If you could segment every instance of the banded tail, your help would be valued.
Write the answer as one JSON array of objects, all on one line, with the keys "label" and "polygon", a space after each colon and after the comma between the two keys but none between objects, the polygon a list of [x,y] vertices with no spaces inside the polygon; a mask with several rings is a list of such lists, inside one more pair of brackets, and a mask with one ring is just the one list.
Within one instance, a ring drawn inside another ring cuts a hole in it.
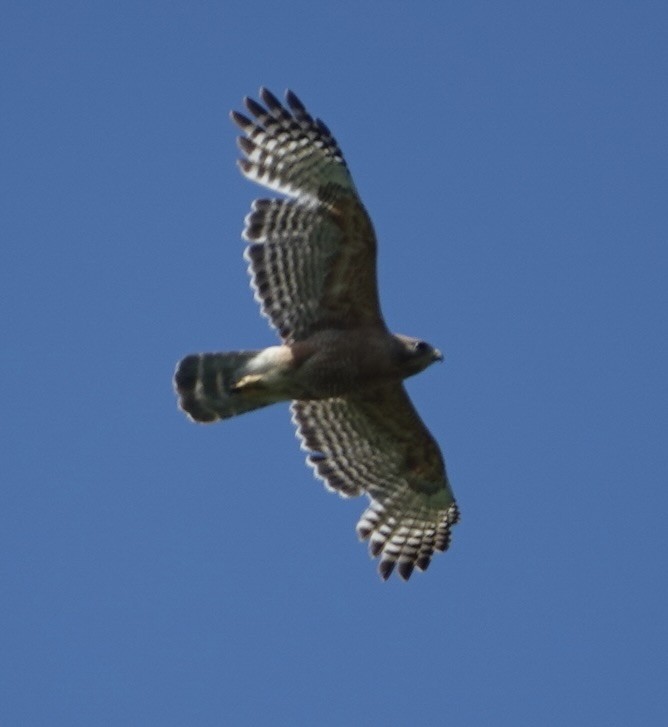
[{"label": "banded tail", "polygon": [[238,386],[247,371],[247,365],[261,351],[239,351],[228,353],[214,353],[192,354],[185,357],[177,365],[174,377],[174,385],[179,397],[179,407],[194,421],[205,423],[227,418],[275,403],[277,399],[251,386]]}]

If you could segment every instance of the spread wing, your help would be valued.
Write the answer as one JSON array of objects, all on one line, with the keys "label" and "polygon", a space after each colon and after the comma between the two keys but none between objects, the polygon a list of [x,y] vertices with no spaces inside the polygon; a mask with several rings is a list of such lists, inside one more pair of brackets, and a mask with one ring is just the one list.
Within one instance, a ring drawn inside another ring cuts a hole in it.
[{"label": "spread wing", "polygon": [[260,89],[260,95],[265,107],[248,97],[244,102],[254,120],[234,111],[230,116],[246,135],[239,138],[239,145],[246,157],[238,162],[241,170],[247,178],[285,195],[290,199],[262,199],[254,202],[243,234],[249,244],[246,251],[254,292],[263,312],[286,342],[298,341],[323,328],[345,328],[363,326],[384,326],[378,298],[376,275],[376,240],[371,222],[359,198],[345,161],[337,143],[324,123],[311,117],[294,93],[286,92],[287,109],[267,89]]},{"label": "spread wing", "polygon": [[450,543],[450,527],[458,521],[459,513],[450,487],[439,447],[420,418],[401,383],[379,387],[360,396],[312,401],[295,401],[292,405],[293,416],[303,448],[310,451],[306,460],[327,486],[345,496],[367,495],[371,502],[356,526],[360,539],[369,539],[369,550],[372,557],[380,556],[379,573],[386,580],[396,566],[400,576],[407,580],[415,568],[426,570],[435,551],[445,551]]}]

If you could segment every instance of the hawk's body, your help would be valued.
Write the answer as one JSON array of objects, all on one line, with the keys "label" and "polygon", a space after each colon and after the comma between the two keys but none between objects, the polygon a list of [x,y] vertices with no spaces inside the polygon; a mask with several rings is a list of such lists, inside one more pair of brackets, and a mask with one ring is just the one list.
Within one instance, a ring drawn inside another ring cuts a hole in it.
[{"label": "hawk's body", "polygon": [[293,417],[310,463],[329,487],[348,497],[366,493],[372,501],[356,527],[361,538],[369,538],[371,555],[380,556],[380,574],[387,579],[396,564],[400,575],[407,580],[415,567],[426,570],[434,550],[446,550],[458,514],[439,448],[412,405],[401,381],[443,358],[438,351],[422,341],[389,333],[381,314],[376,283],[376,240],[370,220],[360,200],[338,146],[324,123],[312,118],[292,92],[286,94],[289,110],[264,88],[260,93],[267,109],[247,98],[245,102],[255,121],[233,111],[232,118],[247,135],[238,140],[246,158],[239,162],[244,176],[292,198],[255,201],[246,222],[247,251],[253,287],[262,309],[282,338],[282,344],[259,351],[191,355],[180,361],[174,378],[181,406],[195,421],[211,422],[284,400],[292,400]]}]

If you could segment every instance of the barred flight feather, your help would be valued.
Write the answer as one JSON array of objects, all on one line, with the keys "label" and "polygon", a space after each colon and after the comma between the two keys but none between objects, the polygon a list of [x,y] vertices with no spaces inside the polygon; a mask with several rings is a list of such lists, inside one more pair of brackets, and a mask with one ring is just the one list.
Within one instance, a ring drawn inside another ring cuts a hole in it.
[{"label": "barred flight feather", "polygon": [[[396,566],[399,575],[407,580],[415,568],[425,571],[435,550],[444,551],[449,546],[450,528],[460,519],[444,469],[435,468],[432,481],[422,483],[405,468],[406,448],[411,447],[414,430],[408,429],[408,438],[398,438],[392,425],[369,414],[374,398],[367,399],[363,395],[317,401],[295,401],[292,405],[293,419],[304,449],[310,452],[307,461],[329,488],[346,497],[356,496],[365,493],[372,502],[362,515],[356,529],[361,540],[369,540],[369,552],[372,557],[380,557],[379,572],[383,579],[387,579]],[[404,422],[412,418],[413,412],[407,396],[408,413],[402,409],[403,397],[392,394],[393,408],[384,410],[385,415]]]}]

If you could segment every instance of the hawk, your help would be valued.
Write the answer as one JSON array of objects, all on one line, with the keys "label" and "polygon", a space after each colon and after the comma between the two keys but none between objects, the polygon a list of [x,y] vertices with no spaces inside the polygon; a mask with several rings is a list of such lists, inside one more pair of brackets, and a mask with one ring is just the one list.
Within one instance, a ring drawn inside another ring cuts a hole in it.
[{"label": "hawk", "polygon": [[254,201],[243,231],[252,289],[264,315],[280,335],[281,343],[264,349],[188,355],[177,364],[174,380],[180,408],[195,422],[213,422],[283,401],[291,401],[292,418],[312,469],[328,488],[347,498],[364,494],[371,500],[356,527],[359,539],[368,540],[371,557],[379,557],[379,574],[385,581],[394,570],[406,581],[415,569],[426,570],[435,551],[445,551],[459,515],[439,447],[414,408],[402,382],[444,357],[425,341],[389,332],[381,313],[376,278],[376,240],[372,223],[359,197],[341,150],[327,126],[309,113],[295,94],[287,90],[285,106],[267,89],[259,89],[263,105],[250,98],[243,99],[250,117],[234,111],[230,117],[244,134],[237,140],[244,157],[238,163],[244,177],[285,196]]}]

